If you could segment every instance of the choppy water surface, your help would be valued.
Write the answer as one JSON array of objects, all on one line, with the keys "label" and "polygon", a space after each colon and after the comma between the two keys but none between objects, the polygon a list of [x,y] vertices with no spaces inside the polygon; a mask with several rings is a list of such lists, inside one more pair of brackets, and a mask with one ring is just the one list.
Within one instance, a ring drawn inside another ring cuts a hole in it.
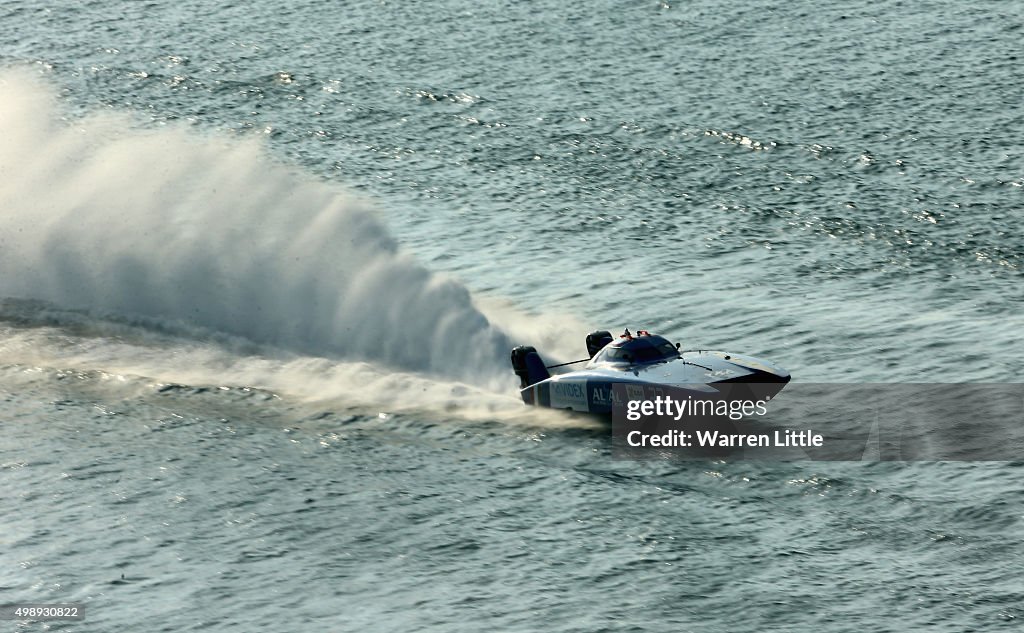
[{"label": "choppy water surface", "polygon": [[85,602],[87,620],[50,628],[72,630],[365,630],[510,631],[1013,630],[1022,618],[1020,467],[1009,463],[775,463],[729,460],[681,463],[615,460],[602,429],[580,420],[525,411],[516,400],[504,350],[520,341],[576,359],[589,329],[627,325],[661,331],[689,347],[725,348],[771,358],[811,382],[1017,382],[1024,366],[1020,353],[1024,147],[1018,43],[1024,11],[1020,3],[601,2],[129,4],[7,2],[0,11],[0,167],[0,495],[0,601]]}]

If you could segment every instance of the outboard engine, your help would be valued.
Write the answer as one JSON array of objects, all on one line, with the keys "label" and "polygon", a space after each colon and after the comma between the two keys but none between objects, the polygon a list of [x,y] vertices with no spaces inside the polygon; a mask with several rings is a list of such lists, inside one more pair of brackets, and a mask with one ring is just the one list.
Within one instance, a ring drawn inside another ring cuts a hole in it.
[{"label": "outboard engine", "polygon": [[589,334],[586,338],[586,343],[589,355],[592,358],[602,349],[614,340],[614,339],[610,332],[606,331],[596,331]]},{"label": "outboard engine", "polygon": [[521,381],[521,389],[551,377],[538,353],[533,346],[517,346],[511,352],[511,360],[514,371]]}]

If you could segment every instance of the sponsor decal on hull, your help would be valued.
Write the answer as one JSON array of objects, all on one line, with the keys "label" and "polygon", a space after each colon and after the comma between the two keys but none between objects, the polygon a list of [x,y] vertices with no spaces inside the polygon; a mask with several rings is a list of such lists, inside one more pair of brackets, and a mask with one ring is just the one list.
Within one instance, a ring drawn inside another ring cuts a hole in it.
[{"label": "sponsor decal on hull", "polygon": [[570,408],[579,411],[589,411],[586,393],[586,382],[562,381],[556,381],[551,383],[550,388],[551,407],[558,408]]}]

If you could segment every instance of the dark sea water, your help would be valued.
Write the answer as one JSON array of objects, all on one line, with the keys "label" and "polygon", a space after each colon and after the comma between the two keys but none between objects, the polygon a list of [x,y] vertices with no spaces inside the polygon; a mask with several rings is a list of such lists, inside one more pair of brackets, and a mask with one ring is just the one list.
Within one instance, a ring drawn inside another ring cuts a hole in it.
[{"label": "dark sea water", "polygon": [[533,344],[555,359],[580,359],[590,329],[648,328],[694,348],[727,349],[772,359],[805,383],[1014,383],[1022,376],[1024,212],[1024,2],[976,2],[493,2],[8,2],[0,12],[0,602],[76,602],[87,606],[84,622],[12,622],[10,631],[1011,631],[1024,619],[1024,489],[1020,462],[853,462],[620,459],[601,425],[524,408],[506,354],[513,344]]}]

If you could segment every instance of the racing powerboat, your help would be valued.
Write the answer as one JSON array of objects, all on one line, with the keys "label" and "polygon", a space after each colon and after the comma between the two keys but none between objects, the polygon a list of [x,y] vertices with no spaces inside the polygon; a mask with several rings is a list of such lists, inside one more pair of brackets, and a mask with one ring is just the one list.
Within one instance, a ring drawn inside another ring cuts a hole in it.
[{"label": "racing powerboat", "polygon": [[[623,398],[651,398],[666,391],[720,400],[752,399],[771,400],[790,380],[790,372],[766,360],[727,352],[698,350],[680,351],[680,345],[641,329],[634,335],[628,329],[616,339],[607,331],[597,331],[587,335],[586,342],[589,358],[560,365],[547,366],[533,346],[518,346],[511,351],[512,366],[521,383],[519,391],[526,404],[609,416]],[[577,364],[587,363],[583,369],[552,374],[549,370]]]}]

